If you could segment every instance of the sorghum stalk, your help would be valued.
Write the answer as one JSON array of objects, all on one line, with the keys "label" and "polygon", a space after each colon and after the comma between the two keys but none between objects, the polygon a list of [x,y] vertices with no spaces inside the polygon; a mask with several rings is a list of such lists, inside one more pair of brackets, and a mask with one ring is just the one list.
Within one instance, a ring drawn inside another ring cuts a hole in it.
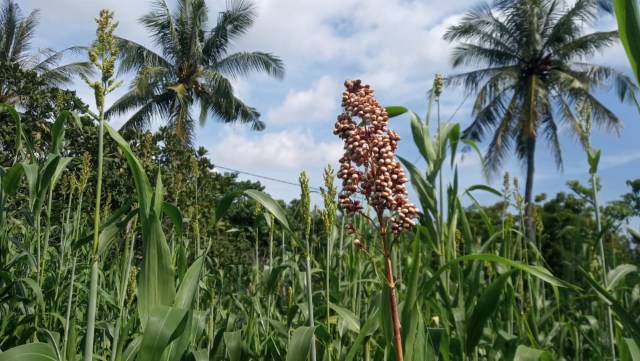
[{"label": "sorghum stalk", "polygon": [[[598,247],[600,262],[602,269],[602,277],[605,288],[608,288],[607,270],[603,240],[604,236],[602,233],[601,216],[597,194],[598,190],[597,183],[597,160],[594,166],[590,166],[590,179],[595,217],[596,225],[596,229],[598,236]],[[577,110],[581,120],[581,126],[583,130],[581,139],[589,155],[594,154],[598,151],[591,147],[590,141],[591,125],[591,106],[586,100],[582,99]],[[614,328],[610,306],[607,303],[605,311],[606,315],[610,350],[612,360],[616,359],[615,345]]]},{"label": "sorghum stalk", "polygon": [[87,317],[87,327],[83,360],[88,361],[93,360],[93,351],[95,327],[95,318],[97,303],[98,271],[99,262],[98,255],[99,239],[100,205],[103,163],[104,109],[104,100],[105,96],[119,86],[122,82],[115,82],[112,78],[114,73],[116,57],[118,53],[113,36],[113,32],[118,24],[112,23],[113,13],[103,8],[100,13],[100,17],[95,19],[98,25],[96,41],[89,50],[90,61],[101,70],[101,79],[97,81],[92,81],[85,76],[82,77],[94,91],[98,113],[99,128],[98,133],[98,161],[94,223],[94,234],[92,252],[90,261],[91,265],[91,276]]},{"label": "sorghum stalk", "polygon": [[[314,328],[314,314],[313,309],[311,267],[310,255],[311,249],[309,240],[311,228],[310,199],[310,191],[309,182],[307,174],[303,171],[300,176],[299,180],[301,187],[301,210],[303,221],[304,238],[306,243],[306,274],[307,292],[308,310],[309,326]],[[315,339],[311,345],[311,361],[316,361],[316,356]]]},{"label": "sorghum stalk", "polygon": [[[324,210],[321,212],[324,228],[327,234],[326,260],[325,281],[326,320],[326,325],[329,335],[331,335],[331,331],[329,319],[330,317],[330,278],[331,256],[331,251],[334,241],[333,230],[337,208],[336,195],[337,197],[337,190],[333,183],[335,178],[331,165],[328,165],[323,174],[325,188],[320,188],[324,203]],[[328,359],[331,360],[331,342],[329,342]]]},{"label": "sorghum stalk", "polygon": [[[342,105],[344,112],[338,116],[335,126],[334,133],[344,140],[344,156],[340,159],[341,165],[338,176],[342,181],[343,188],[339,196],[339,201],[347,214],[352,215],[359,213],[377,227],[383,244],[382,250],[385,266],[387,286],[389,290],[394,334],[394,345],[397,361],[403,361],[403,354],[394,277],[391,257],[394,244],[403,230],[412,228],[418,211],[415,205],[408,203],[406,197],[408,193],[405,186],[408,181],[400,164],[395,158],[395,153],[400,136],[387,128],[388,115],[373,96],[373,91],[369,85],[364,85],[360,80],[348,81],[344,84],[347,89],[343,92]],[[351,198],[357,193],[361,194],[369,205],[375,212],[375,221],[362,212],[364,208],[360,201]],[[359,240],[353,244],[364,251],[364,244]],[[357,231],[351,223],[346,228],[353,233]],[[358,117],[363,121],[359,124],[351,118]]]}]

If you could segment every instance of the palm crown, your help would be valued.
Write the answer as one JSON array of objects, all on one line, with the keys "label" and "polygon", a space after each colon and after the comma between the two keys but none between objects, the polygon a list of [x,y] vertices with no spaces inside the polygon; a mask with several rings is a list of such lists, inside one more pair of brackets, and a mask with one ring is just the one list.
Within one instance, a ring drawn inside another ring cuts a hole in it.
[{"label": "palm crown", "polygon": [[[59,51],[48,48],[40,49],[36,52],[31,52],[31,42],[38,24],[38,10],[31,11],[28,16],[24,16],[18,4],[10,0],[4,0],[0,6],[0,62],[17,64],[20,68],[34,71],[51,86],[57,86],[69,84],[75,75],[83,74],[88,75],[92,73],[91,67],[88,62],[76,62],[63,65],[58,65],[66,53],[78,53],[87,50],[83,47],[72,47]],[[0,97],[3,101],[12,102],[12,94],[6,94],[4,87],[0,87]]]},{"label": "palm crown", "polygon": [[528,172],[525,193],[528,237],[536,238],[531,226],[531,208],[536,140],[541,136],[547,141],[558,167],[563,167],[558,134],[559,125],[564,125],[584,143],[587,138],[575,107],[580,103],[591,110],[590,121],[611,130],[619,130],[622,124],[615,114],[597,99],[593,92],[596,88],[613,85],[620,98],[625,98],[635,86],[630,78],[612,68],[586,63],[585,59],[617,41],[617,31],[583,34],[583,25],[594,23],[599,5],[596,0],[578,0],[571,6],[563,0],[497,0],[491,5],[483,3],[464,16],[460,23],[449,28],[444,36],[446,40],[460,42],[454,49],[452,60],[454,67],[465,65],[479,66],[484,68],[448,77],[447,83],[462,85],[471,93],[477,93],[472,109],[473,121],[463,133],[466,138],[481,140],[492,130],[493,135],[487,151],[484,165],[495,172],[512,149],[523,162]]},{"label": "palm crown", "polygon": [[109,117],[135,111],[123,128],[145,129],[156,116],[166,121],[179,138],[187,143],[193,140],[195,121],[191,113],[191,107],[200,107],[199,120],[202,125],[211,116],[228,123],[232,122],[251,123],[252,129],[261,130],[265,124],[259,119],[259,113],[236,97],[229,78],[243,76],[253,71],[260,71],[280,79],[285,74],[282,62],[272,54],[261,52],[238,52],[229,54],[230,43],[249,29],[253,23],[256,15],[253,3],[240,0],[228,2],[226,11],[220,13],[214,27],[207,31],[207,7],[204,0],[179,0],[176,11],[171,12],[165,1],[155,1],[153,10],[141,18],[140,22],[151,34],[159,53],[127,39],[118,38],[121,61],[120,72],[136,71],[136,75],[128,92],[113,104],[106,114]]}]

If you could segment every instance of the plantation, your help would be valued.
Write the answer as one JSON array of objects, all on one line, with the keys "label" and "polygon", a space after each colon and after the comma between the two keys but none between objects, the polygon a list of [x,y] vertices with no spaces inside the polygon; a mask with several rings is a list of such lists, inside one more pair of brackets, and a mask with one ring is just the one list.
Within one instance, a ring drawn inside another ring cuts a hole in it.
[{"label": "plantation", "polygon": [[[238,173],[219,173],[206,147],[197,145],[198,121],[248,124],[253,131],[266,128],[260,111],[240,99],[233,82],[253,72],[276,78],[285,77],[285,64],[278,56],[262,51],[232,53],[232,42],[246,33],[258,15],[252,2],[231,0],[210,26],[205,0],[155,1],[140,22],[153,40],[153,49],[118,36],[118,14],[102,9],[96,19],[96,38],[90,46],[29,54],[37,22],[36,12],[24,15],[16,2],[3,0],[0,13],[0,360],[167,360],[342,360],[607,360],[640,361],[640,231],[633,227],[640,215],[640,175],[616,200],[602,201],[601,161],[608,150],[592,146],[592,127],[621,130],[621,121],[597,91],[613,88],[618,99],[637,103],[636,80],[616,69],[586,62],[599,51],[621,40],[637,80],[640,51],[640,17],[635,0],[596,1],[500,0],[470,9],[444,32],[444,39],[453,44],[452,65],[465,71],[433,79],[424,118],[400,105],[383,105],[367,80],[347,80],[335,98],[343,111],[326,120],[326,132],[341,143],[341,155],[325,168],[322,180],[301,171],[293,201],[274,200],[260,182],[240,180]],[[573,179],[553,196],[533,193],[537,149],[548,146],[558,167],[563,164],[558,133],[561,126],[570,130],[584,149],[581,158],[569,160],[589,171],[587,185]],[[448,92],[463,91],[473,102],[468,126],[441,120],[440,106]],[[464,156],[479,160],[487,182],[462,187]],[[584,33],[607,11],[618,19],[619,31]],[[523,165],[524,181],[502,170],[511,154]],[[400,143],[417,151],[416,160],[397,155]],[[78,97],[81,87],[91,89],[96,108]],[[322,182],[319,205],[311,200],[314,182]],[[500,190],[487,184],[491,176],[504,179]],[[132,82],[119,98],[111,102],[124,80]],[[71,52],[84,60],[60,65]],[[126,119],[117,130],[113,119]],[[498,202],[481,203],[487,195]],[[402,126],[410,137],[399,137]]]}]

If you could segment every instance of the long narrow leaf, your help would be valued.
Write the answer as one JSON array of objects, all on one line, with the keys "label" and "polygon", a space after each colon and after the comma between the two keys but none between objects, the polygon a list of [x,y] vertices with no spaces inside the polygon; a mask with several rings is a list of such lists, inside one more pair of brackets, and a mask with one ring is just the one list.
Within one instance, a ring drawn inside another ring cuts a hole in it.
[{"label": "long narrow leaf", "polygon": [[286,361],[306,361],[309,354],[311,347],[311,343],[314,342],[314,335],[316,327],[303,326],[294,330],[288,345],[287,352]]},{"label": "long narrow leaf", "polygon": [[32,343],[15,347],[0,354],[0,361],[22,361],[26,360],[33,361],[58,361],[52,347],[45,343]]},{"label": "long narrow leaf", "polygon": [[185,331],[185,327],[187,323],[187,310],[157,305],[150,312],[147,325],[145,329],[136,361],[155,361],[160,359],[168,345]]},{"label": "long narrow leaf", "polygon": [[614,0],[614,9],[618,25],[618,29],[619,37],[624,47],[632,69],[638,81],[640,82],[640,13],[637,0]]}]

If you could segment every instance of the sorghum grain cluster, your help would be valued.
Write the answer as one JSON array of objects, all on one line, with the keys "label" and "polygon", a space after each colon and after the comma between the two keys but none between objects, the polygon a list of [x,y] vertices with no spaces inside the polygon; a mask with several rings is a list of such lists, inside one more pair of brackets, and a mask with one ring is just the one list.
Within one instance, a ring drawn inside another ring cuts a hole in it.
[{"label": "sorghum grain cluster", "polygon": [[[344,85],[347,89],[343,92],[342,105],[344,112],[338,116],[334,131],[344,142],[344,155],[340,160],[341,166],[337,175],[342,181],[343,188],[339,196],[339,202],[348,214],[353,214],[363,209],[361,202],[351,198],[357,193],[362,194],[368,203],[380,215],[386,210],[391,212],[390,220],[392,231],[397,233],[404,229],[412,229],[418,211],[415,205],[408,203],[406,196],[408,193],[404,185],[408,181],[400,164],[395,158],[395,152],[400,138],[397,133],[387,128],[388,114],[375,98],[371,87],[358,80],[347,80]],[[358,117],[361,121],[359,125],[352,117]]]}]

